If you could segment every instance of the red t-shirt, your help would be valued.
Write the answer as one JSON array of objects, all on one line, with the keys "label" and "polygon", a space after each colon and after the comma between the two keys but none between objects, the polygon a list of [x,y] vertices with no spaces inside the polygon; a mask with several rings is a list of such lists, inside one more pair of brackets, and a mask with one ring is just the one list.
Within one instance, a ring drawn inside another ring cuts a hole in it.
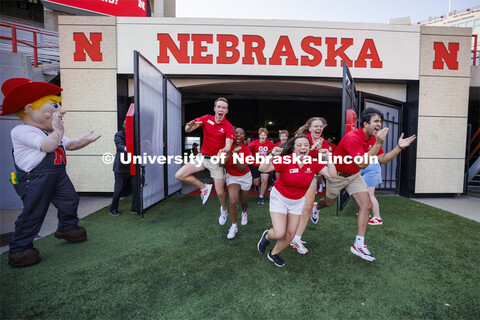
[{"label": "red t-shirt", "polygon": [[[252,156],[256,157],[257,152],[260,156],[265,157],[268,155],[273,148],[274,147],[273,142],[267,139],[266,139],[264,143],[260,143],[260,139],[257,139],[253,141],[247,146],[251,149]],[[257,167],[261,164],[257,163],[252,164]]]},{"label": "red t-shirt", "polygon": [[276,181],[274,186],[285,198],[296,200],[302,198],[306,193],[315,174],[319,172],[326,166],[315,161],[310,164],[305,164],[300,168],[298,164],[291,163],[289,164],[285,163],[286,159],[290,159],[290,162],[293,162],[293,155],[287,155],[282,157],[282,164],[273,163],[276,172],[279,172],[279,177]]},{"label": "red t-shirt", "polygon": [[275,144],[274,143],[274,147],[281,147],[279,146],[283,143],[280,141],[278,142]]},{"label": "red t-shirt", "polygon": [[202,123],[199,125],[203,127],[203,131],[204,137],[201,149],[202,154],[210,156],[218,155],[218,151],[225,147],[227,138],[235,140],[234,127],[224,118],[218,125],[215,121],[215,115],[205,115],[194,120]]},{"label": "red t-shirt", "polygon": [[[321,149],[328,149],[331,153],[332,149],[330,147],[330,146],[326,140],[324,138],[323,140]],[[309,155],[313,158],[318,159],[318,155],[319,153],[317,149],[313,149],[315,150],[310,150]],[[313,141],[311,135],[312,134],[306,134],[309,140],[311,145],[313,145]]]},{"label": "red t-shirt", "polygon": [[[376,142],[376,138],[374,136],[369,139],[368,140],[362,128],[359,128],[348,133],[341,139],[338,145],[333,154],[333,156],[343,156],[350,155],[352,159],[350,159],[352,162],[351,164],[336,164],[337,171],[346,174],[356,174],[361,170],[359,166],[353,162],[353,161],[353,157],[358,156],[362,156],[370,150]],[[381,147],[377,155],[380,155],[384,153],[383,149]]]},{"label": "red t-shirt", "polygon": [[335,150],[337,146],[336,144],[332,143],[330,143],[330,147],[332,151],[336,151]]},{"label": "red t-shirt", "polygon": [[[244,172],[240,172],[237,167],[236,163],[234,163],[234,156],[232,156],[227,162],[225,165],[225,170],[226,168],[227,173],[233,176],[242,176],[250,172],[250,170],[247,165],[246,170]],[[244,161],[247,156],[251,155],[251,151],[250,150],[246,145],[242,144],[241,148],[238,152],[239,155],[243,153],[243,157]],[[232,149],[234,148],[232,145]]]}]

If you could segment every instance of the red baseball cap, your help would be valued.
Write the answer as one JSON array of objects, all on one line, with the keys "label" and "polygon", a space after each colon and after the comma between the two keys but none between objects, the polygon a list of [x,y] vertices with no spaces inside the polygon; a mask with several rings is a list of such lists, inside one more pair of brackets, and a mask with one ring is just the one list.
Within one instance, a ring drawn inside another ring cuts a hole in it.
[{"label": "red baseball cap", "polygon": [[63,89],[55,85],[45,82],[34,82],[25,78],[12,78],[4,82],[1,88],[2,93],[4,94],[4,99],[2,105],[2,112],[0,115],[4,115],[15,114],[28,104],[33,102],[45,96],[52,95],[58,95]]}]

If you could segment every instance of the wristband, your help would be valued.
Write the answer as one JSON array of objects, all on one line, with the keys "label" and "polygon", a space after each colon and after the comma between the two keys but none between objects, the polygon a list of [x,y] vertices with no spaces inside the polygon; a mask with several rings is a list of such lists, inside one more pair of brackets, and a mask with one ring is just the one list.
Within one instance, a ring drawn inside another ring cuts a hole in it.
[{"label": "wristband", "polygon": [[402,150],[406,149],[404,148],[400,147],[398,143],[397,142],[397,146]]}]

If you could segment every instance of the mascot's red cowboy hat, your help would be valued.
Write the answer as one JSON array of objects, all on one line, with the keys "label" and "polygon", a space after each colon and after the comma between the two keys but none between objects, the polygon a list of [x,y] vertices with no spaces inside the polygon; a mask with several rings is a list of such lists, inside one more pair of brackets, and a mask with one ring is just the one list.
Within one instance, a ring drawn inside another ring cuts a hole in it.
[{"label": "mascot's red cowboy hat", "polygon": [[4,82],[1,88],[2,93],[4,94],[4,98],[2,106],[2,115],[6,115],[13,114],[19,111],[28,104],[33,102],[45,96],[59,94],[63,89],[55,85],[44,82],[34,82],[25,78],[13,78]]}]

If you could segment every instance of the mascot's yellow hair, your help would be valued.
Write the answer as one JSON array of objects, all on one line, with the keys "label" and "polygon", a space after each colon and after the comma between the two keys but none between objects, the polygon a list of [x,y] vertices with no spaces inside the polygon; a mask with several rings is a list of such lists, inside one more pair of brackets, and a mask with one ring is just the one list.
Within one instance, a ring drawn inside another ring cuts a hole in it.
[{"label": "mascot's yellow hair", "polygon": [[[47,101],[51,101],[53,103],[57,103],[61,102],[62,98],[60,96],[48,95],[49,96],[45,96],[31,103],[30,103],[32,107],[33,110],[37,110],[41,108]],[[23,118],[26,114],[24,111],[24,108],[21,109],[21,110],[16,113],[16,114],[19,118]]]}]

